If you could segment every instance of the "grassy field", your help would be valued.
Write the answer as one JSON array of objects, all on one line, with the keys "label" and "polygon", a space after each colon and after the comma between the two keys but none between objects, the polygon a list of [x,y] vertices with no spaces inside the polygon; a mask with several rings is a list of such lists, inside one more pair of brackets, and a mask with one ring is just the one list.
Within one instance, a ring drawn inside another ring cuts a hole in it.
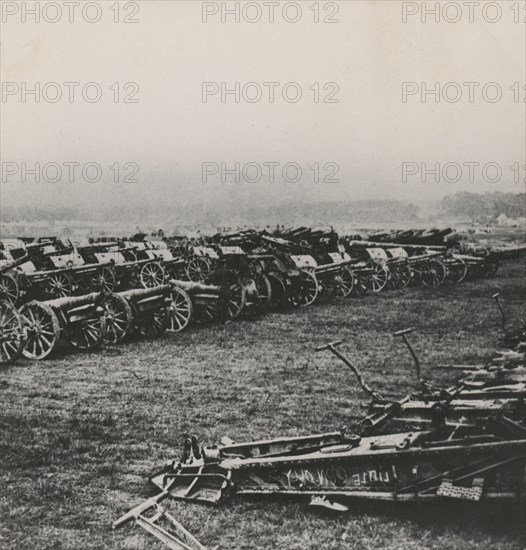
[{"label": "grassy field", "polygon": [[[238,441],[269,436],[307,434],[351,426],[364,411],[361,404],[367,401],[348,370],[329,353],[315,354],[312,348],[333,339],[345,340],[343,348],[363,370],[369,382],[385,395],[402,396],[416,386],[410,357],[401,342],[393,340],[392,331],[413,326],[412,339],[422,360],[426,377],[444,384],[453,380],[453,374],[431,368],[439,362],[481,362],[494,350],[500,318],[490,294],[500,290],[511,318],[523,315],[526,286],[523,262],[507,265],[497,277],[434,290],[418,289],[385,293],[278,314],[270,314],[256,321],[242,320],[228,325],[224,331],[216,327],[194,328],[186,333],[151,341],[134,342],[90,354],[63,353],[51,361],[20,363],[0,371],[0,549],[155,549],[164,547],[138,528],[129,526],[112,533],[110,522],[152,494],[146,476],[169,459],[179,456],[183,434],[194,433],[205,443],[217,442],[225,434]],[[342,516],[315,515],[297,501],[238,499],[218,508],[180,503],[169,504],[174,515],[207,546],[220,548],[351,549],[466,549],[471,548],[516,549],[526,546],[525,520],[520,511],[492,506],[467,508],[459,506],[358,507]]]}]

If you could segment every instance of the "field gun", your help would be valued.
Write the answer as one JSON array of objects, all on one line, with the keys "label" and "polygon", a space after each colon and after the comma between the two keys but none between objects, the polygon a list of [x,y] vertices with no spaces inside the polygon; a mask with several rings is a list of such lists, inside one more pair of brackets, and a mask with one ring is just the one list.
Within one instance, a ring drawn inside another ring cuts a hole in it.
[{"label": "field gun", "polygon": [[106,331],[105,336],[105,341],[115,344],[120,342],[132,334],[149,337],[158,337],[166,331],[179,332],[188,326],[193,314],[193,306],[190,298],[186,292],[172,284],[165,284],[156,287],[143,289],[132,289],[117,293],[105,294],[104,299],[104,310]]},{"label": "field gun", "polygon": [[102,344],[105,326],[102,303],[103,293],[91,293],[83,296],[66,297],[45,301],[31,301],[22,306],[20,313],[23,319],[26,340],[23,353],[26,358],[39,360],[50,356],[55,350],[60,340],[63,339],[79,350],[93,350]]},{"label": "field gun", "polygon": [[30,283],[25,278],[22,272],[18,268],[31,261],[33,253],[40,250],[49,245],[49,241],[45,241],[31,244],[24,244],[20,240],[20,247],[16,246],[7,246],[2,242],[0,242],[0,300],[6,300],[16,305],[20,300],[21,294],[27,287]]},{"label": "field gun", "polygon": [[116,281],[114,287],[123,290],[140,287],[145,288],[150,288],[164,284],[166,275],[161,258],[147,253],[140,243],[127,244],[122,242],[113,242],[108,242],[84,245],[76,247],[78,252],[87,264],[111,265]]},{"label": "field gun", "polygon": [[17,258],[4,264],[0,271],[0,293],[14,303],[30,299],[45,300],[92,292],[113,290],[116,282],[111,263],[96,265],[88,265],[78,253],[73,244],[65,245],[60,241],[56,240],[51,244],[47,241],[25,245],[30,251],[25,250],[23,256],[18,255],[23,251],[19,249],[11,251],[12,256]]},{"label": "field gun", "polygon": [[[241,284],[235,283],[231,284],[228,289],[217,285],[172,279],[170,282],[174,288],[182,290],[190,299],[192,307],[192,311],[195,315],[196,320],[205,323],[214,323],[222,320],[232,320],[238,317],[241,313],[246,303],[246,290]],[[172,330],[176,332],[180,331],[179,326],[174,318],[172,322]]]}]

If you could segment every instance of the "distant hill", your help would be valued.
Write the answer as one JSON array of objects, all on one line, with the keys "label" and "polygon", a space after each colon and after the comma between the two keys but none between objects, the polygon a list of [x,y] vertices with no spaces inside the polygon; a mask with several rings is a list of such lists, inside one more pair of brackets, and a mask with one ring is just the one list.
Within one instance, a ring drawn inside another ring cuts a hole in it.
[{"label": "distant hill", "polygon": [[476,221],[489,221],[503,213],[512,218],[522,217],[526,216],[526,193],[509,193],[495,192],[482,194],[466,192],[460,192],[455,194],[444,197],[441,203],[442,211],[442,216],[452,219],[460,219]]}]

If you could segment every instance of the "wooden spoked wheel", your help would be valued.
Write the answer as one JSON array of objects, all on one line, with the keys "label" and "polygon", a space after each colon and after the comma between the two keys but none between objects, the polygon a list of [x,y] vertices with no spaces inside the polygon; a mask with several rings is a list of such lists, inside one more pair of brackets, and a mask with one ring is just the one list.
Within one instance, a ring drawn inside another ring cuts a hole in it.
[{"label": "wooden spoked wheel", "polygon": [[351,270],[345,267],[335,274],[333,284],[334,294],[339,297],[344,298],[350,295],[353,289],[355,283],[354,276]]},{"label": "wooden spoked wheel", "polygon": [[85,351],[95,349],[102,344],[105,333],[105,318],[104,313],[94,306],[92,313],[84,318],[69,323],[65,336],[71,345],[80,350]]},{"label": "wooden spoked wheel", "polygon": [[141,267],[140,274],[140,281],[143,288],[153,288],[159,286],[163,284],[165,279],[165,272],[163,267],[160,263],[156,262],[150,262],[145,264]]},{"label": "wooden spoked wheel", "polygon": [[387,269],[381,264],[372,261],[368,263],[368,266],[372,271],[368,280],[370,286],[370,290],[377,293],[384,289],[387,284],[389,276]]},{"label": "wooden spoked wheel", "polygon": [[186,267],[186,274],[189,280],[195,282],[203,282],[207,278],[211,271],[211,263],[209,259],[204,257],[195,257],[191,259]]},{"label": "wooden spoked wheel", "polygon": [[182,289],[175,286],[171,289],[170,298],[170,303],[167,309],[168,322],[167,327],[168,332],[181,332],[188,326],[193,316],[193,305],[190,296]]},{"label": "wooden spoked wheel", "polygon": [[311,305],[317,299],[319,292],[319,284],[315,275],[308,271],[301,270],[299,275],[294,277],[293,284],[293,290],[292,294],[288,296],[289,303],[295,307]]},{"label": "wooden spoked wheel", "polygon": [[227,308],[227,315],[230,320],[237,318],[240,314],[245,304],[246,300],[246,291],[241,284],[235,284],[230,286]]},{"label": "wooden spoked wheel", "polygon": [[447,260],[447,276],[448,280],[454,283],[460,283],[466,278],[468,269],[466,262],[461,258],[456,258],[454,257]]},{"label": "wooden spoked wheel", "polygon": [[446,269],[443,263],[437,260],[429,260],[423,268],[421,272],[421,280],[423,285],[429,287],[438,287],[442,285],[446,279],[447,275]]},{"label": "wooden spoked wheel", "polygon": [[60,325],[58,317],[51,307],[41,302],[34,301],[26,304],[20,310],[23,320],[26,339],[23,354],[26,358],[40,360],[46,358],[54,351],[60,336]]},{"label": "wooden spoked wheel", "polygon": [[117,282],[116,277],[114,270],[107,266],[104,266],[90,279],[88,284],[89,288],[92,292],[112,292],[115,290]]},{"label": "wooden spoked wheel", "polygon": [[73,294],[74,284],[72,276],[66,272],[61,272],[57,273],[53,273],[48,275],[46,283],[46,292],[53,298],[58,298],[70,296]]},{"label": "wooden spoked wheel", "polygon": [[104,314],[104,341],[108,343],[115,344],[120,342],[126,338],[132,328],[133,318],[131,307],[125,298],[116,294],[111,294],[106,296],[103,304]]},{"label": "wooden spoked wheel", "polygon": [[0,301],[0,364],[8,364],[17,360],[20,356],[24,348],[24,335],[23,318],[15,307],[9,301]]},{"label": "wooden spoked wheel", "polygon": [[5,300],[13,304],[16,304],[18,300],[20,295],[20,291],[18,282],[14,276],[8,273],[0,274],[0,300]]}]

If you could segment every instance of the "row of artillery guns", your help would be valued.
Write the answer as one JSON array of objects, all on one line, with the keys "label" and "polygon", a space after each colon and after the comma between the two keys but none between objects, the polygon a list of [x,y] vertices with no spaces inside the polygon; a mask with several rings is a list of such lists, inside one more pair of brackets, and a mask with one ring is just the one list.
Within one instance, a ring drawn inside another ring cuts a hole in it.
[{"label": "row of artillery guns", "polygon": [[104,345],[118,344],[130,338],[147,337],[158,337],[166,332],[177,333],[183,331],[192,323],[226,322],[238,316],[246,303],[245,293],[242,287],[237,283],[228,287],[171,279],[168,283],[150,288],[131,289],[118,292],[94,292],[78,296],[70,296],[48,300],[31,300],[18,308],[8,301],[0,301],[0,364],[12,363],[22,356],[28,359],[39,360],[52,356],[61,345],[68,345],[82,351],[92,351]]},{"label": "row of artillery guns", "polygon": [[179,253],[186,258],[186,275],[191,280],[204,280],[210,272],[227,254],[231,256],[230,265],[237,269],[232,257],[245,258],[239,263],[248,263],[253,272],[261,274],[255,278],[261,287],[269,287],[275,298],[271,300],[274,306],[295,305],[311,305],[320,295],[345,297],[360,295],[368,291],[377,292],[384,290],[404,288],[408,286],[438,287],[447,284],[455,284],[474,277],[489,277],[495,275],[504,259],[518,257],[526,252],[526,247],[496,251],[466,251],[452,245],[455,241],[440,245],[399,243],[364,240],[355,236],[340,236],[333,229],[321,230],[301,227],[296,229],[278,230],[273,232],[248,230],[229,233],[220,233],[208,238],[202,238],[198,243],[187,241],[184,246],[177,244]]},{"label": "row of artillery guns", "polygon": [[0,294],[2,313],[0,320],[0,362],[12,362],[22,355],[36,360],[50,356],[62,341],[79,349],[90,350],[104,343],[119,343],[132,335],[157,336],[166,331],[181,332],[193,322],[207,323],[225,322],[244,314],[252,317],[268,310],[312,305],[321,297],[348,297],[416,284],[433,287],[466,279],[470,272],[487,275],[494,274],[500,265],[500,257],[507,257],[510,250],[501,252],[501,256],[460,254],[439,247],[373,243],[356,239],[342,238],[333,231],[315,231],[303,229],[287,233],[287,239],[267,232],[246,231],[234,233],[221,233],[205,239],[150,242],[140,236],[132,240],[114,239],[85,243],[64,242],[55,238],[44,238],[28,243],[20,241],[1,241]]},{"label": "row of artillery guns", "polygon": [[424,379],[421,363],[410,342],[410,329],[398,331],[394,336],[403,340],[413,360],[418,388],[401,399],[388,399],[370,387],[363,373],[340,349],[341,340],[316,347],[317,352],[329,351],[341,360],[353,373],[353,378],[370,399],[366,415],[351,418],[349,427],[332,432],[240,442],[224,437],[218,445],[200,445],[196,436],[186,435],[181,456],[150,475],[150,481],[157,490],[157,494],[124,514],[112,524],[114,529],[133,521],[171,548],[205,549],[204,545],[181,525],[161,503],[170,498],[191,503],[220,504],[233,497],[283,496],[306,501],[310,507],[338,512],[347,512],[358,502],[393,502],[398,506],[412,502],[423,505],[433,503],[506,506],[522,522],[526,497],[526,334],[524,322],[510,330],[503,319],[503,337],[499,340],[500,349],[483,365],[436,365],[437,369],[461,371],[457,381],[446,387],[435,386]]},{"label": "row of artillery guns", "polygon": [[91,292],[109,292],[134,288],[150,288],[161,284],[175,273],[184,263],[173,256],[164,243],[115,239],[98,242],[71,242],[52,237],[35,239],[27,242],[21,239],[8,239],[0,241],[0,298],[17,305],[35,299],[54,299],[87,294]]}]

